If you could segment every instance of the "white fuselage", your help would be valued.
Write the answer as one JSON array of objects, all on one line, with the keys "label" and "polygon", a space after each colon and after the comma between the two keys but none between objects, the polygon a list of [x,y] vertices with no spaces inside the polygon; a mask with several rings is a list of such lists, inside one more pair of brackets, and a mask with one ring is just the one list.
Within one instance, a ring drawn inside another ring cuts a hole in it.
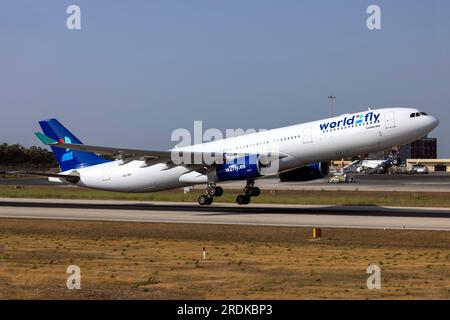
[{"label": "white fuselage", "polygon": [[[425,115],[410,118],[410,114],[420,112],[416,109],[404,108],[386,108],[341,115],[336,117],[224,139],[177,149],[186,151],[201,152],[217,152],[230,154],[237,153],[260,154],[264,152],[276,152],[283,155],[279,163],[279,172],[288,171],[315,162],[323,162],[338,158],[350,157],[391,148],[395,145],[404,145],[426,135],[437,126],[438,120],[431,116]],[[151,192],[211,182],[209,177],[184,166],[176,166],[164,163],[146,166],[144,161],[135,160],[125,164],[118,160],[75,170],[81,175],[78,185],[96,189],[126,192]]]}]

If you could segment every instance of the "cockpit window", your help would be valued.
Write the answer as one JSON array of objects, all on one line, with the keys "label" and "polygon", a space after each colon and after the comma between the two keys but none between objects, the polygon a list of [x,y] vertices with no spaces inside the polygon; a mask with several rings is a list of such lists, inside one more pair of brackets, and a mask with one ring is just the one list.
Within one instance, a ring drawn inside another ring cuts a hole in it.
[{"label": "cockpit window", "polygon": [[410,118],[419,117],[423,115],[423,116],[427,116],[429,115],[425,112],[414,112],[416,113],[411,113],[410,116]]}]

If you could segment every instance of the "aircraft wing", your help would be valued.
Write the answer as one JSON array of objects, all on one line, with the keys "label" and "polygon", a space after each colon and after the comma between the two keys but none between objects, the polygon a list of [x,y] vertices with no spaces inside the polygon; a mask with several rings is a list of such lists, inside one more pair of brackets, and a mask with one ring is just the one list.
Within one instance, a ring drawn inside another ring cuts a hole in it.
[{"label": "aircraft wing", "polygon": [[[204,153],[200,152],[182,151],[160,151],[136,149],[119,148],[109,147],[95,146],[83,144],[74,144],[55,141],[52,139],[39,132],[34,133],[42,143],[49,146],[69,149],[95,153],[105,155],[116,157],[125,161],[144,158],[145,160],[153,163],[158,162],[171,162],[174,160],[173,156],[178,157],[182,160],[183,158],[183,152],[188,154],[191,160],[190,164],[194,163],[193,159],[209,159],[209,157],[203,157]],[[223,154],[221,158],[225,160],[230,156],[243,156],[248,155],[247,153],[237,154],[232,153],[230,154]],[[288,156],[272,152],[270,156],[278,156],[278,159]],[[208,163],[201,163],[207,165],[213,165]],[[209,152],[207,156],[211,156]],[[180,160],[180,164],[184,163]]]}]

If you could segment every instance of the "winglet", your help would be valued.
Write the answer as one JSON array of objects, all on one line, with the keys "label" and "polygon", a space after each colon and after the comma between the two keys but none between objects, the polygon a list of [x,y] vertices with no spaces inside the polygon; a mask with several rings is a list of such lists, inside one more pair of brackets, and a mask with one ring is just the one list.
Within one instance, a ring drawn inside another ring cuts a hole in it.
[{"label": "winglet", "polygon": [[48,145],[56,144],[57,142],[41,133],[42,132],[36,132],[35,134],[36,136],[43,144]]}]

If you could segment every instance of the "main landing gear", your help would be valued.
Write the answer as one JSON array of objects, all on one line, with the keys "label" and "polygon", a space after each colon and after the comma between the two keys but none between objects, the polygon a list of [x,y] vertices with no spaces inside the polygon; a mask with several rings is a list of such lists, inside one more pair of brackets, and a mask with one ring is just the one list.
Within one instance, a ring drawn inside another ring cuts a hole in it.
[{"label": "main landing gear", "polygon": [[[261,192],[259,188],[254,186],[254,180],[248,180],[246,186],[244,189],[244,194],[236,196],[236,203],[240,205],[245,205],[250,203],[251,197],[255,197],[259,196]],[[204,205],[212,205],[214,197],[219,197],[223,195],[223,190],[221,187],[217,186],[213,183],[211,183],[207,186],[205,194],[198,197],[198,203],[203,206]]]},{"label": "main landing gear", "polygon": [[254,182],[255,181],[251,180],[247,182],[246,186],[244,189],[244,195],[238,195],[236,198],[236,203],[240,205],[246,205],[250,203],[251,199],[251,197],[256,197],[260,195],[260,190],[259,188],[254,186]]},{"label": "main landing gear", "polygon": [[219,197],[223,195],[223,189],[219,186],[214,185],[216,184],[209,184],[206,189],[206,194],[202,195],[198,198],[198,203],[201,205],[211,205],[213,202],[213,197]]}]

